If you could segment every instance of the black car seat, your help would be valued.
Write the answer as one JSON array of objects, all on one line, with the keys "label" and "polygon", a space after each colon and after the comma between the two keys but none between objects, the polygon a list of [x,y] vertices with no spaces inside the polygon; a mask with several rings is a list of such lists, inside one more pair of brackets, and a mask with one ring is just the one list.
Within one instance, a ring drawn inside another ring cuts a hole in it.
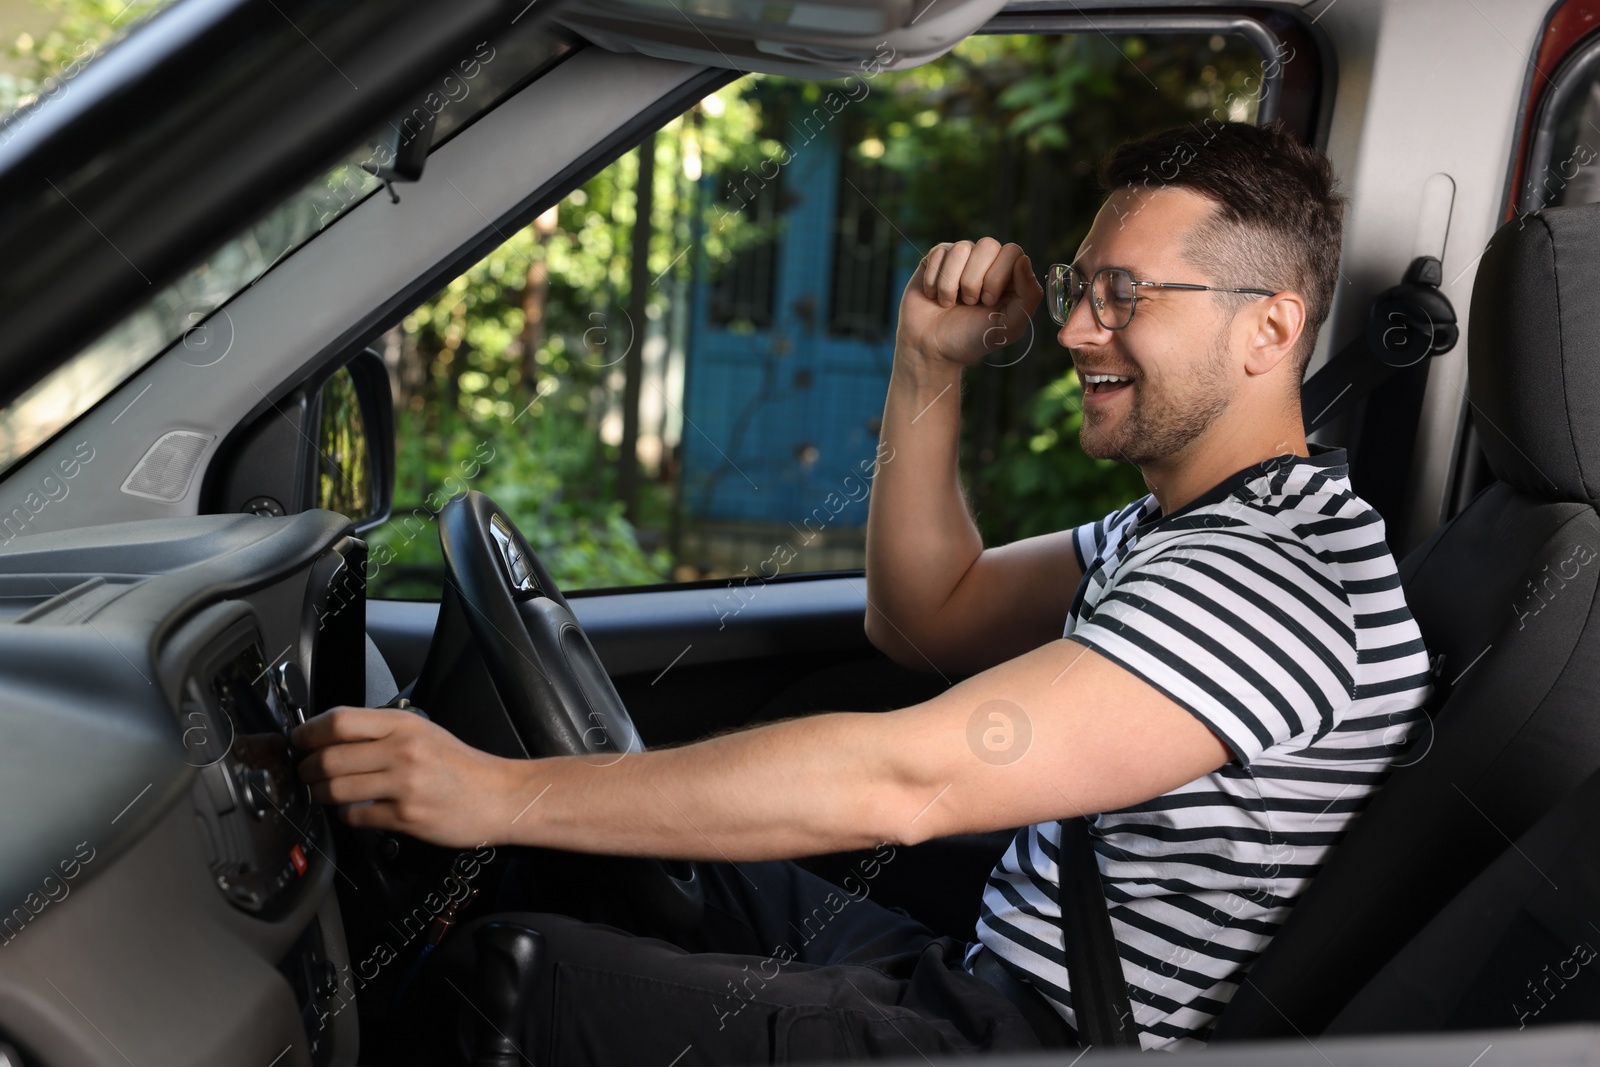
[{"label": "black car seat", "polygon": [[1506,850],[1365,986],[1329,1027],[1329,1034],[1361,1034],[1521,1028],[1600,1020],[1600,897],[1600,773],[1595,773]]},{"label": "black car seat", "polygon": [[1478,266],[1470,307],[1468,342],[1471,414],[1496,481],[1400,565],[1407,597],[1436,668],[1432,724],[1352,827],[1224,1010],[1212,1040],[1320,1034],[1379,970],[1469,882],[1600,766],[1600,525],[1595,506],[1600,497],[1600,205],[1550,209],[1510,221],[1494,235]]}]

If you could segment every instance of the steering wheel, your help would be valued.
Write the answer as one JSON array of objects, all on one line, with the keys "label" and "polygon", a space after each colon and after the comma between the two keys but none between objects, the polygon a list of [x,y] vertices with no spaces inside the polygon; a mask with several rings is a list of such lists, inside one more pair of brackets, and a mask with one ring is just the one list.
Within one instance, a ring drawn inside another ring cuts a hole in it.
[{"label": "steering wheel", "polygon": [[[470,490],[451,499],[437,516],[446,572],[438,626],[411,699],[467,743],[502,756],[517,758],[574,755],[604,766],[645,749],[631,717],[566,600],[521,533],[498,505],[481,492]],[[703,908],[703,883],[693,862],[633,859],[614,865],[629,901],[654,922],[670,929],[686,929],[697,922]],[[481,661],[499,701],[473,699],[470,662]]]}]

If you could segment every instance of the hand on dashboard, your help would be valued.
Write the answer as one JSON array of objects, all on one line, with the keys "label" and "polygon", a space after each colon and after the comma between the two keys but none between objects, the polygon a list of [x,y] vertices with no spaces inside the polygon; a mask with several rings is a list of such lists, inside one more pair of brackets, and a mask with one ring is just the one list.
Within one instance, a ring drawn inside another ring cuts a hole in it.
[{"label": "hand on dashboard", "polygon": [[442,727],[408,711],[339,706],[314,717],[294,729],[289,738],[296,747],[311,750],[297,771],[319,803],[335,805],[341,818],[351,826],[397,831],[443,846],[463,848],[499,843],[515,812],[515,783],[509,771],[511,762],[468,746]]}]

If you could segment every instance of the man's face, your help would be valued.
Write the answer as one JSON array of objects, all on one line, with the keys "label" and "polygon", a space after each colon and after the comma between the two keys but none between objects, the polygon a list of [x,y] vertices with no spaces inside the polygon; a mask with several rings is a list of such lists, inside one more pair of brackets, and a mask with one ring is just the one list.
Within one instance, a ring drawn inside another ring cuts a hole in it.
[{"label": "man's face", "polygon": [[[1126,328],[1106,330],[1094,320],[1086,293],[1057,337],[1070,352],[1085,390],[1080,445],[1092,457],[1118,459],[1143,466],[1180,456],[1227,410],[1242,383],[1244,374],[1231,353],[1229,322],[1237,305],[1210,293],[1136,287],[1136,311]],[[1140,281],[1218,284],[1184,261],[1180,252],[1191,229],[1211,217],[1213,203],[1183,188],[1155,191],[1118,190],[1109,197],[1080,248],[1074,264],[1086,279],[1103,267],[1122,267]],[[1091,384],[1085,377],[1103,374],[1127,376],[1130,383]]]}]

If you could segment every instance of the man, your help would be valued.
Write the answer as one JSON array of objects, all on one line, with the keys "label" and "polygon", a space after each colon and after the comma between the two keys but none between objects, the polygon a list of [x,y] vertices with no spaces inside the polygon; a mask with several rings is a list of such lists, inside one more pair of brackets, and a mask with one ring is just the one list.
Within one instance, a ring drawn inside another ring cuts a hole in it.
[{"label": "man", "polygon": [[[921,262],[904,295],[881,438],[894,452],[876,474],[868,527],[868,636],[903,664],[974,674],[928,702],[890,713],[814,715],[595,767],[577,758],[506,762],[469,749],[433,725],[400,712],[339,708],[299,728],[294,740],[315,750],[301,773],[355,825],[393,828],[450,846],[504,843],[712,861],[710,926],[675,946],[551,916],[545,932],[552,951],[532,1029],[551,1061],[736,1062],[1036,1046],[1058,1040],[1024,998],[1040,998],[1068,1028],[1075,1018],[1059,920],[1058,820],[1095,814],[1095,846],[1140,1041],[1146,1049],[1197,1045],[1312,875],[1399,754],[1429,692],[1428,664],[1377,515],[1351,492],[1342,451],[1306,445],[1300,415],[1299,384],[1335,287],[1343,207],[1328,162],[1277,127],[1208,123],[1124,144],[1103,168],[1109,194],[1073,264],[1048,268],[1050,308],[1084,385],[1083,449],[1138,465],[1151,493],[1097,523],[985,550],[963,500],[957,469],[960,370],[1023,335],[1044,292],[1021,248],[988,239],[936,246]],[[984,891],[977,946],[965,946],[775,859],[1021,827]],[[988,953],[1032,988],[983,982]]]}]

